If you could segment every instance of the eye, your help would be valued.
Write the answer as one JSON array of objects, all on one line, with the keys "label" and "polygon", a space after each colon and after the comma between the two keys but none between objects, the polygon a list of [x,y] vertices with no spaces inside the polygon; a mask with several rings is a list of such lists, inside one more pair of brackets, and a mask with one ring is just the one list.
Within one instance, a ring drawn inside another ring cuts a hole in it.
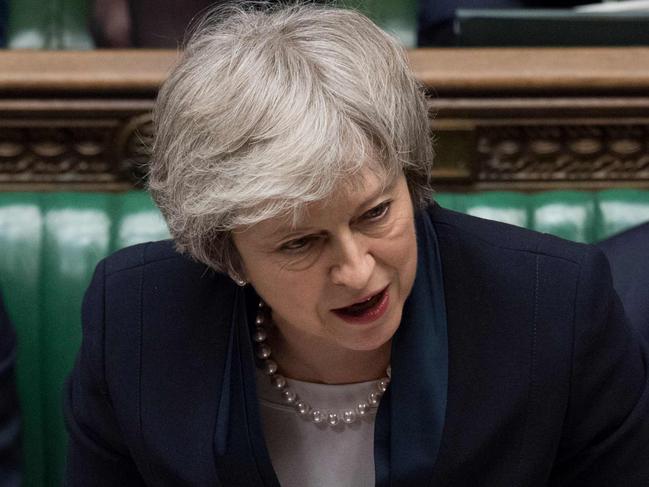
[{"label": "eye", "polygon": [[386,201],[372,208],[363,214],[362,217],[363,220],[372,222],[380,220],[385,217],[388,213],[392,202],[390,201]]},{"label": "eye", "polygon": [[316,238],[311,236],[307,236],[291,240],[286,242],[280,246],[280,250],[285,252],[292,253],[297,253],[308,250],[313,243]]}]

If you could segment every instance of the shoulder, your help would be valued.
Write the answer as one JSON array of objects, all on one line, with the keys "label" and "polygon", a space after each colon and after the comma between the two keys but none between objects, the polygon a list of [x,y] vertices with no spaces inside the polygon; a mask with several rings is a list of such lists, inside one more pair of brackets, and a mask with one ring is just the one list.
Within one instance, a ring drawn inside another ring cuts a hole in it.
[{"label": "shoulder", "polygon": [[649,262],[646,258],[649,247],[649,222],[642,225],[635,227],[602,241],[598,245],[604,252],[611,264],[617,288],[624,293],[632,287],[645,287],[642,283],[649,283]]},{"label": "shoulder", "polygon": [[613,236],[603,241],[598,244],[607,255],[611,261],[618,260],[637,266],[645,262],[644,257],[649,249],[649,221],[645,224],[635,227]]},{"label": "shoulder", "polygon": [[646,246],[649,241],[649,222],[634,227],[611,237],[601,242],[602,247],[614,247],[621,244],[632,246]]},{"label": "shoulder", "polygon": [[105,278],[139,274],[146,274],[150,279],[159,274],[161,278],[171,271],[175,276],[174,281],[181,281],[185,278],[196,278],[203,282],[213,280],[221,282],[230,282],[224,274],[213,271],[204,264],[193,260],[188,256],[177,252],[173,240],[163,240],[139,244],[121,249],[103,259],[97,267]]},{"label": "shoulder", "polygon": [[550,235],[512,225],[467,215],[443,208],[435,204],[429,207],[428,211],[438,234],[444,238],[456,240],[462,243],[463,247],[490,254],[499,254],[505,258],[510,252],[525,253],[535,256],[542,256],[564,260],[579,265],[583,263],[585,256],[601,253],[591,245],[573,242]]},{"label": "shoulder", "polygon": [[106,275],[117,273],[144,266],[160,264],[169,260],[175,260],[180,262],[184,262],[189,266],[194,265],[198,265],[176,251],[172,240],[162,240],[164,241],[149,242],[135,245],[121,249],[112,254],[103,260]]},{"label": "shoulder", "polygon": [[647,257],[649,250],[649,223],[642,225],[626,231],[603,241],[599,245],[610,262],[614,285],[622,300],[630,320],[645,337],[649,337],[649,261]]},{"label": "shoulder", "polygon": [[88,309],[106,308],[105,320],[118,316],[117,323],[124,323],[124,314],[139,315],[155,315],[162,320],[174,315],[178,309],[204,306],[206,301],[229,302],[235,286],[226,275],[214,271],[206,266],[176,251],[172,241],[167,240],[140,244],[122,249],[103,259],[98,265],[85,297]]},{"label": "shoulder", "polygon": [[[225,343],[228,326],[219,326],[229,322],[237,286],[225,275],[217,273],[177,252],[171,241],[159,241],[128,247],[108,256],[99,263],[85,295],[82,309],[83,349],[96,377],[102,377],[110,372],[116,377],[125,377],[129,370],[138,370],[141,353],[163,350],[168,352],[193,345],[197,336],[205,337],[207,341],[198,343],[199,348],[206,343]],[[141,340],[144,336],[148,337],[147,347]]]},{"label": "shoulder", "polygon": [[485,297],[481,307],[495,305],[504,309],[514,306],[533,306],[536,312],[549,312],[559,327],[565,327],[567,323],[578,321],[588,321],[615,297],[609,264],[603,252],[593,245],[572,242],[549,235],[510,225],[474,217],[447,210],[436,205],[428,209],[436,231],[443,267],[446,292],[451,296],[456,296],[458,302],[469,300],[464,295],[468,293]]}]

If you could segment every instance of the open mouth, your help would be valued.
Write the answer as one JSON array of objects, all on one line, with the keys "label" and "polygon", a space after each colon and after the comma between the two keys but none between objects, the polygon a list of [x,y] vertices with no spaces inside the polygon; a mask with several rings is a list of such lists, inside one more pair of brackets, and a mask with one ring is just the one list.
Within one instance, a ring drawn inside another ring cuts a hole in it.
[{"label": "open mouth", "polygon": [[367,299],[349,306],[332,310],[337,315],[347,321],[358,322],[367,322],[375,320],[383,314],[387,308],[388,298],[387,286],[383,290]]}]

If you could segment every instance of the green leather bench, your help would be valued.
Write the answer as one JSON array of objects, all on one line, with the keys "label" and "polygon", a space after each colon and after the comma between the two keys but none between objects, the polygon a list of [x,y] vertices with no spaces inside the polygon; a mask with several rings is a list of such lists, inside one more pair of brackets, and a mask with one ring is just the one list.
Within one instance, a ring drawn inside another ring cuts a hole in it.
[{"label": "green leather bench", "polygon": [[89,49],[95,46],[87,26],[91,5],[90,0],[9,0],[8,39],[8,48],[53,49]]},{"label": "green leather bench", "polygon": [[[80,311],[82,295],[98,260],[119,248],[144,241],[166,238],[168,234],[164,222],[145,192],[132,192],[123,194],[77,193],[0,193],[0,283],[9,313],[17,329],[19,341],[17,374],[24,419],[25,486],[32,487],[59,485],[63,469],[66,442],[61,409],[61,386],[73,362],[80,340]],[[583,242],[594,242],[649,219],[649,191],[631,190],[610,190],[599,192],[548,192],[533,194],[505,193],[441,194],[436,197],[443,206],[483,217],[504,221]]]}]

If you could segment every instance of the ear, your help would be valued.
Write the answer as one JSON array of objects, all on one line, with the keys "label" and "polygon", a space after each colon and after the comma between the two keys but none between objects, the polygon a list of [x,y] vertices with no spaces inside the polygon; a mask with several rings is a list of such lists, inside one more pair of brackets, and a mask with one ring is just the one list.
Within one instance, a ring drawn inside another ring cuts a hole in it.
[{"label": "ear", "polygon": [[234,272],[230,271],[228,274],[229,276],[237,285],[242,287],[246,285],[247,281],[238,274]]},{"label": "ear", "polygon": [[245,267],[243,260],[237,248],[233,238],[232,237],[228,243],[229,248],[227,250],[229,263],[228,268],[228,274],[231,279],[240,286],[245,286],[247,282]]}]

